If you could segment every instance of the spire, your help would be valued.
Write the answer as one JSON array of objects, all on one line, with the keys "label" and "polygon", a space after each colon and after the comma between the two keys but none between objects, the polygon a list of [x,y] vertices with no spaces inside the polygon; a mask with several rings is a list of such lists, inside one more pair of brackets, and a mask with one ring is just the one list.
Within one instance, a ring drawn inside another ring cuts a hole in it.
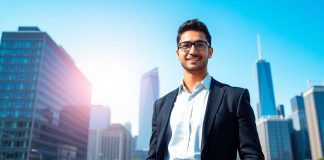
[{"label": "spire", "polygon": [[260,40],[260,36],[261,35],[257,34],[257,38],[258,48],[259,60],[263,59],[262,58],[262,52]]}]

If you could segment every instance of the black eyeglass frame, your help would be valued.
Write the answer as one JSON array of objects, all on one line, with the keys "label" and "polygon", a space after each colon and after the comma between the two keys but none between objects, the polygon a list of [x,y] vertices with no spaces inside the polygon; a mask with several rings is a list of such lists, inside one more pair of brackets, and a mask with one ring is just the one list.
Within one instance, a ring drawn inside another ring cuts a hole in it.
[{"label": "black eyeglass frame", "polygon": [[[198,41],[192,42],[188,41],[180,42],[178,45],[178,49],[180,49],[185,52],[186,52],[190,51],[193,45],[195,46],[195,50],[196,49],[199,51],[201,51],[205,49],[206,47],[205,45],[204,48],[198,49],[199,47],[197,49],[196,44],[198,42],[199,43],[204,42],[207,47],[210,48],[211,47],[209,43],[206,41],[202,40],[198,40]],[[181,47],[181,43],[182,45],[184,43],[190,43],[190,48],[189,48],[186,50]]]}]

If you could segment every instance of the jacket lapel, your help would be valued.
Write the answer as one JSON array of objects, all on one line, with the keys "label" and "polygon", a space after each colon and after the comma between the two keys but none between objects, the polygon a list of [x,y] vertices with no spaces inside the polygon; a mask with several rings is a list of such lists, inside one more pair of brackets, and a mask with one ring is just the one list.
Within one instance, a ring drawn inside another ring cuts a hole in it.
[{"label": "jacket lapel", "polygon": [[225,92],[224,84],[221,83],[212,78],[210,87],[210,91],[205,113],[203,125],[201,150],[203,151],[206,141],[207,138],[211,128],[213,121],[221,103],[223,96]]},{"label": "jacket lapel", "polygon": [[[158,139],[157,146],[157,151],[158,149],[160,152],[160,148],[163,149],[165,141],[165,135],[167,127],[169,123],[169,121],[170,115],[174,105],[174,103],[178,94],[178,89],[175,89],[174,92],[173,90],[169,96],[168,95],[166,101],[163,107],[161,112],[163,113],[161,129],[160,134],[161,134]],[[159,154],[163,154],[165,153],[161,153]]]}]

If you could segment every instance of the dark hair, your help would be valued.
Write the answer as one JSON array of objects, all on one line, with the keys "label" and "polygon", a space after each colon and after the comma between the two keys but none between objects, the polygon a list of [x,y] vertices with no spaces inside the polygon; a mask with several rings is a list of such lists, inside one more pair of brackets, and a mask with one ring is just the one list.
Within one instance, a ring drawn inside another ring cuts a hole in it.
[{"label": "dark hair", "polygon": [[204,33],[206,37],[209,44],[210,46],[211,44],[211,36],[206,25],[202,22],[197,19],[190,19],[192,20],[188,20],[181,25],[178,30],[177,41],[177,46],[180,40],[181,34],[185,32],[186,31],[191,31],[189,30],[195,31],[199,31]]}]

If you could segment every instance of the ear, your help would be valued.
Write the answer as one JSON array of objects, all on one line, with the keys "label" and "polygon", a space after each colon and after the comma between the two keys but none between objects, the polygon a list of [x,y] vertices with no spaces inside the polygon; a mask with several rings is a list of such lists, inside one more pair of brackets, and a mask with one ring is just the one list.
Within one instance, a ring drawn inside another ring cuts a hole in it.
[{"label": "ear", "polygon": [[208,58],[211,58],[213,54],[214,49],[211,47],[212,48],[209,48],[208,53],[208,55],[209,53]]},{"label": "ear", "polygon": [[176,55],[179,59],[179,49],[177,49],[176,51]]}]

